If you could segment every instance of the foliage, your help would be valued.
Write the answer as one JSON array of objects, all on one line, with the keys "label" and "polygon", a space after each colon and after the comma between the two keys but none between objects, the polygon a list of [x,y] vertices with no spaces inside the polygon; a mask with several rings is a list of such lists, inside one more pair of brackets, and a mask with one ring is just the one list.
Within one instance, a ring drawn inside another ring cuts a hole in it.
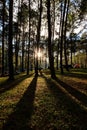
[{"label": "foliage", "polygon": [[[65,43],[66,45],[66,49],[67,56],[70,62],[72,56],[76,53],[76,54],[83,50],[84,54],[84,60],[85,62],[86,50],[86,45],[84,46],[83,42],[87,42],[86,40],[86,36],[85,35],[84,39],[80,36],[81,34],[86,28],[86,26],[85,22],[83,23],[85,27],[85,28],[83,27],[82,26],[82,22],[85,21],[86,17],[82,17],[83,19],[82,21],[79,16],[86,16],[87,8],[87,1],[85,0],[80,0],[82,1],[76,0],[68,0],[66,1],[62,0],[50,0],[50,12],[51,20],[50,22],[51,26],[51,30],[52,36],[50,36],[52,41],[52,52],[56,58],[53,61],[52,59],[53,63],[58,57],[58,66],[60,66],[60,61],[59,57],[62,49],[64,53],[64,49]],[[30,1],[30,6],[28,0],[18,1],[20,0],[14,0],[13,4],[14,8],[13,17],[13,25],[12,29],[13,33],[12,39],[13,47],[13,55],[14,55],[13,59],[16,59],[13,64],[14,66],[14,70],[16,70],[15,68],[16,68],[17,59],[21,60],[18,60],[18,64],[17,71],[21,71],[22,63],[24,63],[24,70],[28,69],[27,68],[27,62],[28,48],[28,44],[30,41],[30,63],[34,65],[35,65],[35,57],[33,57],[35,53],[36,44],[37,38],[36,40],[37,36],[38,29],[37,29],[40,11],[40,0],[34,0]],[[8,52],[8,41],[9,31],[8,26],[9,28],[8,22],[11,20],[8,20],[9,10],[9,2],[8,0],[4,1],[0,0],[0,45],[2,45],[2,41],[1,40],[3,39],[4,43],[3,45],[6,51],[5,50],[3,54],[1,54],[0,58],[5,52],[7,56],[6,58],[7,60],[9,58],[6,52],[7,50]],[[47,28],[48,30],[47,17],[47,0],[43,0],[42,3],[42,10],[43,8],[41,20],[42,24],[41,23],[40,37],[42,41],[38,43],[40,48],[41,47],[40,43],[44,41],[44,48],[42,53],[46,53],[43,56],[48,62],[48,46],[47,46],[49,42],[45,42],[47,38],[48,40],[48,35]],[[3,9],[3,2],[5,5],[5,10],[4,15],[5,13],[4,29],[5,29],[4,33],[4,40],[2,35],[3,31],[2,23],[3,21],[2,17]],[[8,71],[8,61],[4,62],[5,70]],[[65,16],[63,21],[63,17],[64,7],[66,3]],[[62,36],[60,32],[61,30],[61,25],[63,25],[63,34]],[[60,49],[61,44],[60,39],[64,40],[63,41],[63,45]],[[82,27],[82,31],[81,30],[78,34],[78,28],[80,28]],[[64,59],[64,55],[66,54],[62,54],[62,59]],[[69,1],[69,7],[67,12],[68,3]],[[24,55],[24,61],[20,61],[22,60]],[[49,66],[49,61],[46,65]],[[19,49],[15,48],[17,45]],[[30,14],[29,11],[29,5],[30,7]],[[30,35],[29,32],[29,27],[30,29]],[[0,66],[2,66],[1,63],[0,61]],[[43,65],[44,63],[46,61],[43,61]],[[30,26],[29,23],[29,19],[30,21]],[[57,41],[54,39],[58,39]],[[5,59],[5,58],[3,58],[4,61]],[[71,38],[72,40],[69,39]],[[21,54],[24,53],[23,55]]]}]

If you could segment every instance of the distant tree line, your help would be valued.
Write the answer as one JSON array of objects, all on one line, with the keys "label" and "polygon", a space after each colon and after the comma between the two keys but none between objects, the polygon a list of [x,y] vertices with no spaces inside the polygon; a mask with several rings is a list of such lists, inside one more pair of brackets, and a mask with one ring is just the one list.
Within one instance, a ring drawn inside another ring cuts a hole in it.
[{"label": "distant tree line", "polygon": [[[37,0],[0,0],[0,67],[1,75],[4,76],[6,71],[8,70],[9,75],[9,79],[12,80],[14,79],[14,74],[20,69],[21,72],[24,72],[26,67],[26,74],[29,75],[30,69],[33,66],[35,70],[35,75],[38,76],[39,60],[39,54],[38,56],[39,49],[45,50],[45,56],[46,58],[48,54],[49,61],[48,63],[52,78],[56,78],[55,70],[58,70],[60,67],[61,74],[65,73],[64,72],[63,67],[64,64],[66,67],[67,71],[69,71],[69,65],[73,66],[73,61],[76,60],[76,56],[79,56],[78,57],[83,55],[84,59],[80,60],[80,64],[85,67],[87,67],[87,26],[85,23],[82,29],[79,33],[76,33],[75,30],[78,26],[81,26],[81,22],[85,21],[85,15],[87,18],[87,0],[80,0],[82,1],[76,0]],[[44,31],[44,36],[40,35],[42,34],[42,28],[44,28],[43,33]],[[83,33],[80,38],[79,36],[84,30],[84,33]]]}]

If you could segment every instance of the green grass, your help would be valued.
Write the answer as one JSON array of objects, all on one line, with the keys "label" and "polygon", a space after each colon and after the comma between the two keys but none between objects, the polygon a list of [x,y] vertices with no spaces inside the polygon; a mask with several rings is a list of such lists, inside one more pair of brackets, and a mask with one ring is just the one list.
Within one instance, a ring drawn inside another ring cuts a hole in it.
[{"label": "green grass", "polygon": [[[44,70],[44,74],[42,76],[34,77],[34,75],[33,75],[29,77],[24,75],[19,75],[21,76],[17,77],[15,81],[11,83],[10,82],[6,85],[3,84],[0,89],[3,88],[4,91],[0,91],[0,129],[1,130],[50,130],[74,130],[72,129],[81,130],[86,130],[87,128],[87,82],[85,78],[84,79],[80,77],[74,76],[73,72],[71,72],[71,77],[68,73],[63,76],[58,73],[57,75],[58,79],[54,80],[50,78],[49,71],[45,72]],[[7,81],[5,80],[7,79],[2,79],[3,82]],[[79,76],[79,72],[75,72],[78,74]]]}]

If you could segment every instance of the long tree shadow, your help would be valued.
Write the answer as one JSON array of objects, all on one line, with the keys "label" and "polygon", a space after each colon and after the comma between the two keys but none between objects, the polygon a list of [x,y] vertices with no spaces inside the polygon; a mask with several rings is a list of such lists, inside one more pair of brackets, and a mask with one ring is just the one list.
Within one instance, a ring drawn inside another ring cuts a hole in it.
[{"label": "long tree shadow", "polygon": [[29,124],[28,123],[31,117],[33,110],[33,106],[35,95],[36,85],[37,81],[37,77],[34,77],[32,81],[26,91],[21,99],[18,103],[13,113],[9,116],[7,121],[3,126],[3,130],[29,130],[32,128],[29,128]]},{"label": "long tree shadow", "polygon": [[8,80],[4,83],[3,82],[0,86],[0,94],[5,92],[5,91],[9,90],[13,88],[21,82],[27,78],[28,78],[32,75],[23,75],[25,76],[19,77],[19,78],[12,81]]},{"label": "long tree shadow", "polygon": [[[57,109],[60,109],[62,111],[67,111],[67,113],[69,116],[64,116],[63,119],[64,120],[71,120],[72,123],[68,125],[71,125],[68,127],[72,130],[74,129],[85,130],[87,129],[87,111],[82,108],[78,103],[77,105],[77,102],[70,97],[67,93],[63,91],[62,87],[66,87],[64,88],[68,87],[62,83],[62,84],[61,83],[58,79],[57,81],[59,82],[57,84],[56,81],[48,78],[47,77],[43,75],[43,77],[47,83],[47,85],[51,93],[55,98],[56,104]],[[66,118],[70,116],[71,118],[72,119],[67,119],[69,118]],[[58,84],[60,84],[62,85],[61,88]],[[71,89],[67,92],[71,92],[72,91]],[[86,104],[87,99],[85,102]],[[78,96],[78,91],[77,94]],[[75,95],[76,97],[76,92]],[[75,119],[75,123],[74,121]],[[62,128],[60,129],[62,130]]]},{"label": "long tree shadow", "polygon": [[87,69],[85,68],[78,68],[80,69],[76,68],[78,69],[74,68],[74,70],[73,68],[74,72],[80,72],[84,73],[82,72],[87,73]]},{"label": "long tree shadow", "polygon": [[64,74],[65,76],[74,77],[82,79],[87,79],[87,73],[83,74],[78,73],[74,73],[70,72],[72,73],[68,72],[70,73]]},{"label": "long tree shadow", "polygon": [[68,91],[68,93],[69,93],[77,99],[85,106],[87,107],[87,96],[76,89],[67,84],[61,80],[57,78],[56,77],[57,84],[58,82],[61,86],[62,87]]}]

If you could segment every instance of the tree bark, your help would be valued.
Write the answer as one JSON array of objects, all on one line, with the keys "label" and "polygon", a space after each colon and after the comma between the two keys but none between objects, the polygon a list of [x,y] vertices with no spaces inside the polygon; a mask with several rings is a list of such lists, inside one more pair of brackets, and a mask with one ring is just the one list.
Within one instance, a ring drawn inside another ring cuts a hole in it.
[{"label": "tree bark", "polygon": [[3,0],[3,9],[2,14],[3,12],[2,19],[2,30],[3,28],[2,33],[2,76],[4,76],[4,68],[5,70],[4,65],[4,42],[5,30],[4,25],[5,27],[5,0]]},{"label": "tree bark", "polygon": [[61,37],[60,50],[60,62],[61,74],[63,74],[63,66],[61,65],[63,65],[62,61],[63,55],[63,40],[64,28],[64,20],[65,16],[66,4],[67,0],[65,0],[64,5],[63,16],[62,20],[61,33]]},{"label": "tree bark", "polygon": [[27,66],[27,75],[29,75],[29,69],[30,63],[29,65],[30,61],[29,57],[30,51],[29,53],[30,45],[30,30],[31,32],[30,25],[31,14],[30,9],[30,2],[32,1],[29,0],[29,33],[28,46],[28,53]]},{"label": "tree bark", "polygon": [[36,60],[35,71],[35,75],[38,76],[38,52],[40,39],[40,34],[41,22],[42,10],[42,0],[40,0],[40,3],[39,14],[40,12],[38,21],[37,34],[37,39],[36,52],[37,53]]},{"label": "tree bark", "polygon": [[67,54],[66,41],[66,35],[67,23],[67,19],[69,7],[69,4],[70,0],[68,0],[67,7],[66,15],[65,24],[64,37],[64,52],[65,60],[66,70],[69,71],[68,62],[67,58]]},{"label": "tree bark", "polygon": [[25,43],[24,30],[24,26],[23,24],[23,29],[22,42],[22,72],[24,72],[24,49]]},{"label": "tree bark", "polygon": [[51,23],[50,10],[50,0],[47,0],[47,12],[48,26],[48,48],[49,62],[50,66],[51,76],[53,79],[56,78],[54,67],[54,62],[52,50],[51,36]]},{"label": "tree bark", "polygon": [[12,43],[13,37],[13,0],[10,0],[9,3],[9,32],[8,45],[8,56],[9,60],[8,58],[9,64],[9,79],[12,80],[14,79],[14,75],[13,66],[13,47]]}]

